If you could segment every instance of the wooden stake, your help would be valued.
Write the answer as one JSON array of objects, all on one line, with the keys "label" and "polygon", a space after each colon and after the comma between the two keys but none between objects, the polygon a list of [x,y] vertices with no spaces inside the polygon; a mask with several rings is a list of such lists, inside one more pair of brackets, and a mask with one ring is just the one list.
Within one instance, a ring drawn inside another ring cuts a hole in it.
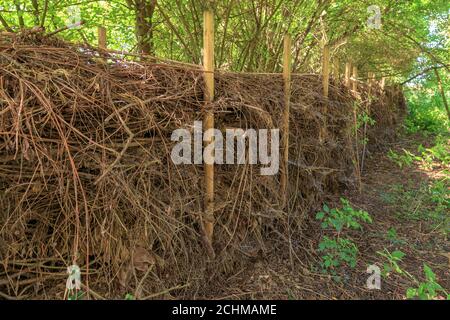
[{"label": "wooden stake", "polygon": [[[214,13],[211,9],[204,11],[204,62],[205,100],[207,104],[213,102],[214,98]],[[212,245],[214,228],[214,164],[208,164],[204,163],[205,173],[205,200],[204,198],[205,213],[203,221],[203,226],[206,239],[206,244],[209,255],[212,259],[215,255]],[[214,116],[213,112],[209,111],[204,115],[204,130],[213,129],[214,127]],[[213,137],[208,141],[204,141],[204,147],[214,143]]]},{"label": "wooden stake", "polygon": [[349,62],[347,62],[345,66],[345,84],[349,89],[350,87],[351,70],[351,63]]},{"label": "wooden stake", "polygon": [[[357,108],[358,107],[354,106],[353,111],[354,120],[355,140],[355,149],[356,147],[355,154],[355,172],[358,182],[358,189],[361,194],[362,188],[361,173],[361,169],[359,153],[359,141],[357,123]],[[357,67],[353,65],[353,74],[351,78],[352,87],[353,93],[357,94],[357,80],[358,74]],[[349,70],[350,72],[350,67]]]},{"label": "wooden stake", "polygon": [[356,94],[358,86],[357,81],[358,75],[358,71],[356,66],[353,67],[352,85],[353,86],[352,89]]},{"label": "wooden stake", "polygon": [[107,49],[107,32],[105,27],[101,26],[99,26],[98,29],[98,47],[101,49]]},{"label": "wooden stake", "polygon": [[320,128],[319,137],[320,142],[322,142],[326,139],[327,131],[327,123],[326,118],[328,111],[328,103],[329,89],[330,67],[330,47],[325,44],[323,48],[322,59],[322,82],[323,94],[325,98],[325,102],[323,105],[322,112],[324,116],[325,120],[323,126]]},{"label": "wooden stake", "polygon": [[374,81],[374,77],[375,77],[373,72],[368,72],[367,80],[368,88],[368,92],[369,96],[370,96],[372,92],[372,88]]},{"label": "wooden stake", "polygon": [[330,69],[329,65],[330,61],[330,49],[328,45],[324,45],[323,49],[322,64],[322,79],[323,91],[323,95],[328,98],[329,92],[329,87]]},{"label": "wooden stake", "polygon": [[333,65],[333,69],[334,77],[338,83],[339,81],[340,83],[340,62],[338,58],[334,58]]},{"label": "wooden stake", "polygon": [[280,183],[281,185],[281,192],[283,199],[283,205],[287,205],[288,191],[288,176],[289,172],[288,168],[289,154],[289,123],[290,107],[291,85],[291,35],[285,35],[284,40],[283,68],[284,92],[284,104],[282,136],[283,159],[282,163]]}]

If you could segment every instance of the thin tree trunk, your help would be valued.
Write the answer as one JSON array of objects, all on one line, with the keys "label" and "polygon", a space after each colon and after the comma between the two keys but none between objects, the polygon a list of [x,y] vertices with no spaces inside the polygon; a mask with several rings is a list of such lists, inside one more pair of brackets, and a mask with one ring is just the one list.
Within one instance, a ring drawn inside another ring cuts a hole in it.
[{"label": "thin tree trunk", "polygon": [[160,6],[162,5],[157,4],[158,9],[160,14],[161,14],[162,18],[167,26],[174,34],[180,42],[184,49],[185,53],[186,56],[190,57],[191,61],[191,62],[198,63],[199,58],[196,53],[196,51],[193,51],[191,47],[186,43],[185,39],[172,22],[169,16],[165,11],[164,7]]},{"label": "thin tree trunk", "polygon": [[135,7],[134,5],[136,17],[136,35],[138,43],[138,48],[141,53],[146,54],[153,54],[153,16],[156,8],[157,0],[135,0]]},{"label": "thin tree trunk", "polygon": [[6,30],[6,31],[10,32],[14,32],[14,30],[9,26],[7,22],[0,13],[0,22],[2,25]]},{"label": "thin tree trunk", "polygon": [[40,24],[39,10],[39,6],[37,0],[31,0],[33,8],[33,13],[36,27],[37,26],[41,25]]},{"label": "thin tree trunk", "polygon": [[19,24],[20,28],[25,28],[25,25],[23,17],[23,11],[21,7],[20,8],[20,3],[17,1],[15,1],[15,6],[17,11],[18,21],[19,19]]},{"label": "thin tree trunk", "polygon": [[45,22],[48,9],[48,0],[45,0],[42,14],[42,17],[40,21],[40,27],[44,27],[44,24]]},{"label": "thin tree trunk", "polygon": [[441,93],[444,105],[445,106],[448,118],[450,121],[450,112],[447,100],[445,94],[445,92],[443,86],[438,70],[435,67],[434,72],[435,72],[438,83],[439,89]]}]

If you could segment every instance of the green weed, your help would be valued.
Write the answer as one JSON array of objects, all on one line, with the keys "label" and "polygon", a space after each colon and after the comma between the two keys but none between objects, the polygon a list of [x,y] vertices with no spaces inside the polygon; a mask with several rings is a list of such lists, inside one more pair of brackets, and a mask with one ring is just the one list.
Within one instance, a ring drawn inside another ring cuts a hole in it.
[{"label": "green weed", "polygon": [[422,300],[435,300],[440,298],[440,294],[445,295],[448,301],[450,300],[450,296],[447,292],[436,280],[436,275],[428,265],[424,264],[423,268],[425,276],[425,281],[418,284],[417,288],[413,288],[411,287],[407,289],[406,293],[407,299],[415,298],[417,297]]},{"label": "green weed", "polygon": [[342,238],[332,239],[326,236],[324,236],[322,240],[319,244],[319,251],[325,253],[322,257],[322,269],[327,270],[337,268],[345,264],[346,264],[352,268],[356,267],[357,259],[358,249],[354,242],[346,238]]},{"label": "green weed", "polygon": [[410,167],[413,163],[415,161],[420,161],[421,159],[420,157],[416,156],[407,150],[402,148],[403,152],[404,153],[397,153],[390,149],[387,155],[389,159],[395,163],[401,168]]},{"label": "green weed", "polygon": [[[338,236],[345,229],[362,230],[361,222],[371,223],[372,219],[366,211],[360,210],[356,210],[352,207],[347,199],[341,198],[342,208],[336,208],[330,209],[325,203],[322,210],[316,214],[316,219],[321,221],[321,228],[325,230],[332,230],[337,232],[337,236],[330,237],[324,236],[320,242],[318,250],[323,253],[321,264],[322,272],[328,272],[336,276],[336,269],[344,265],[354,268],[357,263],[358,247],[351,239]],[[339,281],[339,276],[334,278]]]},{"label": "green weed", "polygon": [[361,229],[362,227],[359,221],[371,223],[372,221],[371,217],[366,211],[360,210],[356,210],[352,208],[348,200],[341,198],[342,208],[340,209],[337,208],[331,209],[325,204],[323,207],[323,211],[318,212],[316,215],[316,219],[322,221],[321,227],[324,229],[329,228],[333,228],[337,231],[340,232],[344,227],[352,229]]},{"label": "green weed", "polygon": [[407,273],[403,270],[402,270],[399,264],[402,260],[405,255],[402,251],[398,250],[391,252],[393,253],[389,252],[386,248],[382,251],[378,251],[377,254],[378,254],[386,259],[386,262],[383,263],[383,267],[382,274],[383,276],[388,277],[393,272],[395,272],[399,274],[403,274]]},{"label": "green weed", "polygon": [[399,238],[399,237],[395,228],[393,227],[391,227],[387,232],[385,236],[385,237],[391,244],[396,245],[400,245],[405,243],[405,241]]},{"label": "green weed", "polygon": [[403,185],[393,184],[387,192],[381,193],[380,198],[386,203],[395,207],[397,211],[397,215],[400,219],[416,221],[427,221],[431,223],[431,227],[440,229],[445,234],[449,233],[450,217],[448,213],[450,210],[450,178],[444,178],[442,179],[428,183],[421,183],[416,189],[411,189]]}]

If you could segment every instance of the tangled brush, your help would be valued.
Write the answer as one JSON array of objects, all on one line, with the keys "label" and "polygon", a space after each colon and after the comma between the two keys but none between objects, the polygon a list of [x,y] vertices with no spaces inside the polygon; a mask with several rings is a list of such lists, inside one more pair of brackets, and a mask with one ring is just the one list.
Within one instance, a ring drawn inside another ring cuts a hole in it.
[{"label": "tangled brush", "polygon": [[[171,141],[172,130],[183,128],[191,129],[195,120],[201,120],[206,110],[214,111],[216,127],[222,130],[229,127],[263,129],[281,127],[283,104],[283,80],[280,76],[216,72],[216,100],[205,107],[203,92],[203,76],[200,68],[189,67],[174,63],[137,61],[87,47],[79,47],[51,37],[18,34],[4,37],[0,45],[0,292],[5,297],[25,298],[32,296],[63,297],[67,266],[75,263],[80,266],[86,290],[95,297],[117,297],[132,289],[139,298],[153,297],[159,292],[170,292],[179,297],[193,297],[207,288],[209,281],[233,275],[244,261],[266,250],[269,244],[289,242],[289,234],[302,231],[310,214],[326,196],[353,185],[354,179],[354,159],[358,152],[353,134],[355,101],[359,101],[340,83],[331,83],[329,100],[322,96],[321,79],[316,75],[293,75],[290,123],[289,199],[287,208],[280,207],[279,176],[261,176],[257,165],[215,165],[215,182],[216,197],[214,247],[218,257],[208,262],[202,240],[203,190],[204,169],[202,165],[174,165],[170,157],[175,142]],[[365,107],[380,118],[374,127],[386,128],[381,116],[400,113],[394,107],[399,94],[386,89],[390,96],[378,89],[373,93],[378,98]],[[327,128],[325,138],[319,135],[325,124]]]}]

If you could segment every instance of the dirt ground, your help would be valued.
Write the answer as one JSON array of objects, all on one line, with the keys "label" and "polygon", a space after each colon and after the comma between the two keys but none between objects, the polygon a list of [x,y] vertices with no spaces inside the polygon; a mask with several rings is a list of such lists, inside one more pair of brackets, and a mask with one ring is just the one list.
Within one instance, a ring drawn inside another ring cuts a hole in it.
[{"label": "dirt ground", "polygon": [[[359,252],[357,265],[354,269],[344,268],[338,271],[341,281],[336,281],[329,275],[317,271],[321,253],[316,250],[322,234],[319,223],[308,227],[309,231],[304,238],[292,240],[292,250],[278,250],[274,248],[264,256],[258,258],[237,274],[228,279],[216,292],[205,298],[224,299],[406,299],[406,290],[410,287],[418,287],[416,283],[404,274],[393,272],[381,278],[381,290],[367,289],[366,280],[371,275],[366,272],[369,265],[375,264],[381,268],[386,261],[378,252],[386,249],[390,252],[399,250],[406,254],[399,264],[402,269],[420,281],[424,280],[423,264],[426,263],[435,272],[437,281],[446,291],[450,292],[450,244],[442,228],[448,228],[448,224],[437,226],[426,219],[411,219],[402,214],[402,207],[409,204],[399,204],[395,198],[387,201],[395,188],[400,189],[400,194],[412,194],[412,210],[419,215],[427,204],[421,201],[418,189],[444,176],[444,168],[438,165],[426,169],[417,162],[408,167],[401,168],[387,157],[387,149],[400,152],[404,149],[412,152],[417,151],[417,145],[429,146],[432,140],[420,135],[402,135],[394,143],[388,144],[386,148],[372,153],[367,160],[362,178],[362,193],[355,190],[343,195],[349,200],[354,208],[366,210],[373,217],[373,224],[365,225],[362,232],[352,232],[351,237],[358,246]],[[397,234],[393,239],[386,236],[390,228],[395,228]],[[339,198],[329,200],[330,205],[339,205]]]}]

